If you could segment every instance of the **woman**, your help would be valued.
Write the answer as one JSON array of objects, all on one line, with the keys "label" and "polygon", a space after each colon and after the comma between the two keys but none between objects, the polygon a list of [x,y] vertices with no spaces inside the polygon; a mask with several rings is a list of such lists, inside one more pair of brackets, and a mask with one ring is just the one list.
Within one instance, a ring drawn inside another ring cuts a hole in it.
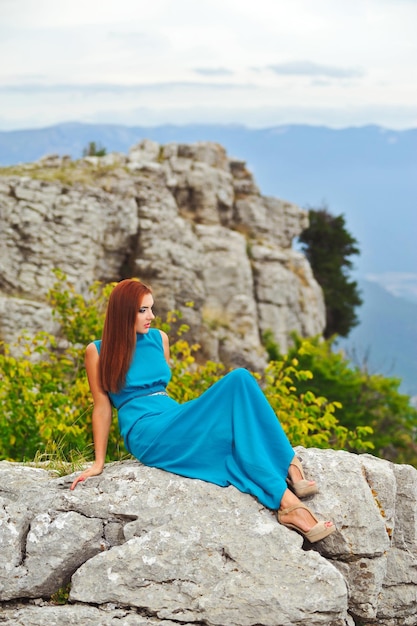
[{"label": "woman", "polygon": [[109,299],[102,339],[87,345],[85,361],[88,379],[94,402],[92,419],[95,454],[95,463],[74,479],[71,490],[81,481],[101,473],[104,466],[113,407],[117,408],[120,431],[128,451],[145,465],[157,467],[183,476],[204,480],[222,486],[233,485],[242,492],[253,494],[264,506],[277,511],[279,523],[297,531],[313,543],[331,534],[336,529],[331,521],[319,522],[310,510],[298,499],[318,492],[315,482],[306,480],[301,466],[277,418],[253,376],[246,369],[237,369],[229,373],[196,399],[180,404],[168,396],[165,390],[170,378],[168,336],[162,331],[151,328],[154,302],[151,289],[137,280],[130,279],[119,282]]}]

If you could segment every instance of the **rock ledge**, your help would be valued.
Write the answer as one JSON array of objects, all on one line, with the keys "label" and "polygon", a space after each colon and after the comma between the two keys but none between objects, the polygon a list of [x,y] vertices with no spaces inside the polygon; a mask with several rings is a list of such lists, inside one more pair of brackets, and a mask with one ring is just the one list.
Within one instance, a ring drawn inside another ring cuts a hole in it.
[{"label": "rock ledge", "polygon": [[[72,477],[55,478],[45,470],[6,462],[0,462],[0,542],[3,548],[0,572],[1,623],[7,626],[69,626],[76,623],[86,626],[164,626],[205,624],[209,626],[302,626],[352,626],[356,623],[385,626],[415,626],[417,619],[417,471],[410,466],[398,465],[367,455],[355,455],[340,451],[297,448],[308,475],[315,475],[321,492],[307,502],[319,516],[333,519],[339,531],[313,548],[301,536],[279,525],[273,513],[260,505],[254,498],[235,490],[177,476],[130,461],[108,464],[102,475],[84,482],[73,493],[69,489]],[[71,585],[69,604],[54,607],[48,598],[69,581]]]}]

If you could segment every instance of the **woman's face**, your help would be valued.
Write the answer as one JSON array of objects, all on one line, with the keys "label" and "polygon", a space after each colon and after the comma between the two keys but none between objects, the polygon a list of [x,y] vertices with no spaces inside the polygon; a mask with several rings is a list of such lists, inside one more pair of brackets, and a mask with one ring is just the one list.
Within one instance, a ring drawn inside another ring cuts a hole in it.
[{"label": "woman's face", "polygon": [[146,294],[142,300],[141,305],[138,309],[135,328],[136,333],[144,334],[148,333],[152,321],[155,317],[153,313],[152,309],[154,302],[153,298],[151,294]]}]

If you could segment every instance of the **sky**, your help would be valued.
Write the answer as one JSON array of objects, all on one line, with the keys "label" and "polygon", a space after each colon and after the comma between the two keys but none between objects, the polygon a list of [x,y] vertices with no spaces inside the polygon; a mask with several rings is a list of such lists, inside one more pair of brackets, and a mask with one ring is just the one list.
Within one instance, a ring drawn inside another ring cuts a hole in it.
[{"label": "sky", "polygon": [[335,128],[373,124],[394,129],[417,128],[417,0],[223,0],[63,0],[0,0],[0,130],[43,127],[61,122],[74,121],[150,126],[166,123],[234,123],[256,128],[297,123],[329,126]]}]

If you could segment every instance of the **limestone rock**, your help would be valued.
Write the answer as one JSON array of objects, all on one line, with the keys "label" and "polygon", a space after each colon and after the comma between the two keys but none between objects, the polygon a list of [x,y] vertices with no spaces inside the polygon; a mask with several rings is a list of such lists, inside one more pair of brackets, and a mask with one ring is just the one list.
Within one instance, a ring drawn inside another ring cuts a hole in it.
[{"label": "limestone rock", "polygon": [[40,328],[55,334],[56,330],[45,296],[55,280],[53,268],[64,271],[77,290],[83,292],[96,280],[110,281],[135,276],[153,286],[159,314],[174,309],[182,310],[184,322],[191,326],[189,339],[202,345],[203,356],[232,365],[261,369],[266,361],[261,339],[264,331],[272,331],[283,353],[287,350],[292,330],[305,337],[320,334],[325,324],[323,295],[305,258],[291,247],[293,239],[307,226],[307,214],[293,204],[262,195],[244,162],[228,157],[221,145],[210,143],[160,145],[146,140],[131,148],[127,156],[116,153],[98,157],[86,157],[76,162],[54,155],[21,167],[22,175],[0,174],[0,338],[11,344],[22,331],[36,332]]},{"label": "limestone rock", "polygon": [[[417,471],[410,466],[401,466],[367,455],[355,455],[340,451],[297,448],[308,476],[315,476],[320,492],[306,502],[319,517],[333,519],[338,531],[313,547],[296,533],[278,524],[274,513],[266,509],[251,496],[238,492],[234,487],[222,488],[201,481],[188,479],[130,461],[106,465],[103,475],[88,480],[70,492],[72,476],[57,478],[45,470],[6,462],[0,462],[0,544],[3,550],[0,571],[1,623],[7,626],[82,623],[87,625],[166,626],[201,623],[219,626],[295,626],[308,625],[352,626],[356,623],[384,626],[414,626],[417,620]],[[71,581],[70,604],[55,607],[48,598],[67,582]]]}]

